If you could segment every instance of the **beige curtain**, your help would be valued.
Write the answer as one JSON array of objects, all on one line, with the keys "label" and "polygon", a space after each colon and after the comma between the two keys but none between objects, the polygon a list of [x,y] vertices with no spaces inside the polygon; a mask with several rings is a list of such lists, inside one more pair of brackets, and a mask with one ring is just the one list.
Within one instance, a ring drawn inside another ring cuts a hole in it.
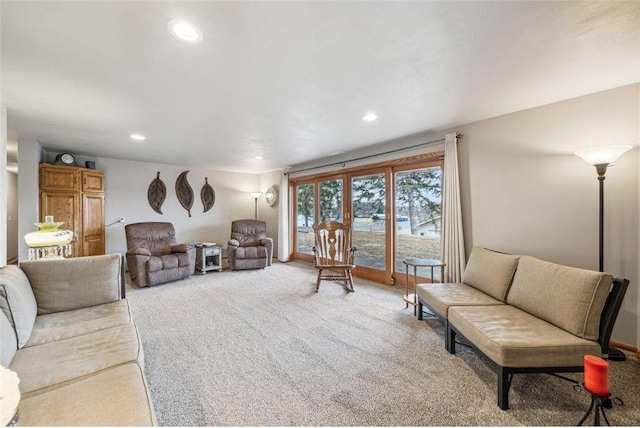
[{"label": "beige curtain", "polygon": [[442,245],[442,259],[446,264],[444,282],[461,282],[466,263],[462,222],[459,180],[456,132],[445,135],[444,177],[442,207],[442,230],[443,234]]},{"label": "beige curtain", "polygon": [[279,188],[278,223],[278,261],[285,262],[289,261],[290,249],[289,224],[289,208],[288,210],[289,203],[288,199],[289,195],[288,175],[284,173],[281,176]]}]

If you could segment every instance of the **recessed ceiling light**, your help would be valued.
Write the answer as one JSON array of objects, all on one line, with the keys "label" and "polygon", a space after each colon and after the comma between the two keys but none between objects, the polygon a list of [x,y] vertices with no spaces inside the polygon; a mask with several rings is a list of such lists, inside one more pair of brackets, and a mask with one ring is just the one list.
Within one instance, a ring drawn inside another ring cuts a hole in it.
[{"label": "recessed ceiling light", "polygon": [[173,19],[168,24],[168,29],[174,36],[182,41],[193,44],[201,42],[203,38],[203,34],[200,29],[196,26],[187,21],[179,19]]},{"label": "recessed ceiling light", "polygon": [[146,136],[142,135],[144,134],[136,133],[132,133],[131,135],[130,133],[130,138],[137,141],[142,141],[146,140]]},{"label": "recessed ceiling light", "polygon": [[258,155],[254,156],[254,159],[259,160],[265,159],[264,158],[264,156]]},{"label": "recessed ceiling light", "polygon": [[375,120],[379,117],[374,113],[368,113],[362,117],[362,120],[365,121],[370,122]]}]

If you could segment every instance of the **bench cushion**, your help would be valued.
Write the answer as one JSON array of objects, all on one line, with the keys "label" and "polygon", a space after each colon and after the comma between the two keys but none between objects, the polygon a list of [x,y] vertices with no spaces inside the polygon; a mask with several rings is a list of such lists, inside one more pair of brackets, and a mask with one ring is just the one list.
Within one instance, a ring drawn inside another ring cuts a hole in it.
[{"label": "bench cushion", "polygon": [[578,367],[583,365],[583,357],[588,354],[601,356],[601,346],[596,342],[580,338],[530,314],[510,305],[495,305],[491,306],[449,307],[449,323],[453,326],[491,360],[503,367]]},{"label": "bench cushion", "polygon": [[612,281],[612,276],[604,273],[564,266],[544,261],[528,256],[523,256],[520,260],[507,300],[508,303],[559,327],[579,337],[590,340],[598,340],[600,316],[605,304]]},{"label": "bench cushion", "polygon": [[111,303],[85,308],[37,316],[31,336],[25,347],[32,346],[87,334],[117,326],[131,323],[132,321],[128,300],[124,299]]},{"label": "bench cushion", "polygon": [[64,382],[72,381],[105,369],[129,362],[137,362],[143,365],[143,356],[141,344],[136,327],[132,323],[80,336],[43,344],[38,346],[26,347],[17,352],[9,368],[17,372],[20,379],[20,390],[23,395],[46,388],[54,387]]},{"label": "bench cushion", "polygon": [[54,389],[22,399],[20,403],[20,425],[29,426],[150,426],[156,424],[152,406],[141,368],[135,363],[127,363],[63,385]]},{"label": "bench cushion", "polygon": [[474,247],[471,253],[462,278],[462,282],[475,288],[485,293],[498,300],[505,302],[512,279],[518,265],[518,261],[520,256],[500,253],[479,247]]},{"label": "bench cushion", "polygon": [[447,318],[449,307],[454,306],[500,305],[504,303],[474,288],[462,283],[446,283],[442,284],[436,283],[417,284],[417,293],[419,298],[442,318]]}]

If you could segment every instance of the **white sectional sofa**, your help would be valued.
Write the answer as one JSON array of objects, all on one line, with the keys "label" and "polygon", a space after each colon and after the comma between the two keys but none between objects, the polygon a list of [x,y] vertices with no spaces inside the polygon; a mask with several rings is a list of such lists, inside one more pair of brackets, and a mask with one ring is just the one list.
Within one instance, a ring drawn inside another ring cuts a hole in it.
[{"label": "white sectional sofa", "polygon": [[155,425],[155,417],[143,370],[144,358],[138,330],[133,323],[130,309],[124,294],[121,256],[117,254],[58,260],[44,260],[23,262],[20,267],[11,265],[0,268],[0,364],[16,372],[19,376],[22,399],[19,406],[19,425],[26,426],[146,426]]}]

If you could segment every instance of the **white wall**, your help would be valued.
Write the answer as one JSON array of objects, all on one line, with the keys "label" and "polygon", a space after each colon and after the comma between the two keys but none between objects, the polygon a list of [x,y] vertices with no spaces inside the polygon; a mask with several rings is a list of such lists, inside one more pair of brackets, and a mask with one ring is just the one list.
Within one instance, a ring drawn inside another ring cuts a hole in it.
[{"label": "white wall", "polygon": [[[506,252],[531,255],[554,262],[594,270],[598,270],[598,183],[595,168],[573,154],[576,150],[603,145],[622,144],[638,145],[640,141],[639,85],[636,84],[474,123],[456,128],[464,137],[459,144],[467,253],[472,245],[483,246]],[[638,229],[639,161],[637,147],[624,155],[607,172],[605,183],[605,270],[616,276],[628,278],[631,282],[613,334],[613,340],[639,346],[639,252]]]},{"label": "white wall", "polygon": [[26,234],[38,230],[33,224],[39,222],[39,164],[43,158],[44,154],[41,147],[37,142],[33,141],[20,140],[18,143],[19,148],[18,153],[19,174],[18,175],[18,201],[19,199],[18,233],[19,261],[27,260],[28,256],[28,248],[23,238]]},{"label": "white wall", "polygon": [[[165,221],[174,223],[178,240],[182,242],[216,242],[225,246],[230,237],[230,225],[233,220],[254,217],[254,200],[248,193],[258,190],[264,191],[273,184],[278,184],[279,173],[275,172],[261,176],[257,175],[199,169],[169,165],[127,161],[107,158],[76,156],[77,164],[84,166],[87,160],[96,161],[96,168],[105,172],[105,224],[111,223],[125,216],[125,223],[117,223],[105,228],[106,252],[126,253],[126,240],[124,234],[124,224],[147,221]],[[19,191],[20,208],[19,237],[34,230],[33,223],[38,222],[38,164],[42,162],[53,162],[58,152],[45,153],[36,142],[21,141],[19,147],[20,158]],[[195,199],[190,218],[177,199],[175,189],[175,181],[180,173],[189,169],[188,180],[194,191]],[[163,216],[152,210],[147,201],[147,189],[159,170],[167,190],[167,197],[162,208]],[[277,244],[277,209],[267,205],[263,194],[258,202],[258,217],[267,222],[267,231]],[[205,214],[199,195],[206,176],[214,189],[216,197],[214,207]],[[23,240],[19,239],[20,260],[27,260],[27,248]]]},{"label": "white wall", "polygon": [[[444,133],[439,134],[427,133],[417,133],[393,140],[337,155],[292,166],[288,173],[290,178],[300,177],[327,172],[339,171],[344,168],[350,168],[370,165],[375,163],[399,159],[444,150]],[[312,170],[305,170],[308,168],[315,168]],[[324,167],[327,163],[331,166]]]},{"label": "white wall", "polygon": [[7,208],[8,176],[6,172],[7,162],[7,110],[5,106],[0,104],[0,266],[6,265],[7,259]]},{"label": "white wall", "polygon": [[[247,193],[258,189],[258,175],[216,171],[169,165],[128,161],[106,158],[77,156],[77,162],[84,166],[86,160],[96,161],[96,168],[105,173],[105,224],[111,223],[125,216],[125,223],[117,223],[105,229],[106,253],[126,253],[125,224],[151,221],[172,222],[176,230],[176,235],[179,242],[214,242],[225,246],[230,237],[231,220],[254,217],[254,199]],[[193,189],[195,198],[190,217],[185,209],[180,205],[175,192],[175,183],[179,173],[189,170],[187,179]],[[160,176],[166,187],[167,196],[162,206],[162,215],[153,211],[147,200],[147,189],[159,170]],[[208,212],[204,213],[200,195],[201,188],[205,183],[205,176],[215,190],[215,204]],[[52,162],[57,153],[46,153],[46,160]]]},{"label": "white wall", "polygon": [[7,260],[11,260],[13,258],[18,256],[18,177],[16,173],[7,172],[7,240]]},{"label": "white wall", "polygon": [[[640,314],[640,295],[640,291],[636,291],[638,295],[636,310],[632,312],[636,314],[636,321],[637,335],[635,345],[640,348]],[[637,85],[638,97],[638,134],[640,137],[640,84]],[[638,272],[637,277],[640,281],[640,236],[639,235],[638,241]],[[638,174],[638,193],[637,197],[638,205],[638,210],[640,213],[640,174]],[[637,164],[640,169],[640,150],[637,150]],[[638,234],[640,235],[640,218],[640,214],[637,218],[638,222],[637,226]],[[633,284],[637,290],[640,286],[640,284]]]},{"label": "white wall", "polygon": [[[263,194],[258,201],[258,218],[265,221],[267,226],[267,236],[271,237],[274,241],[274,247],[273,251],[274,257],[278,255],[278,205],[277,203],[272,207],[267,204],[264,194],[268,188],[274,185],[280,186],[280,182],[281,172],[277,171],[258,176],[259,178],[259,191],[263,192]],[[283,189],[279,189],[280,193]]]}]

